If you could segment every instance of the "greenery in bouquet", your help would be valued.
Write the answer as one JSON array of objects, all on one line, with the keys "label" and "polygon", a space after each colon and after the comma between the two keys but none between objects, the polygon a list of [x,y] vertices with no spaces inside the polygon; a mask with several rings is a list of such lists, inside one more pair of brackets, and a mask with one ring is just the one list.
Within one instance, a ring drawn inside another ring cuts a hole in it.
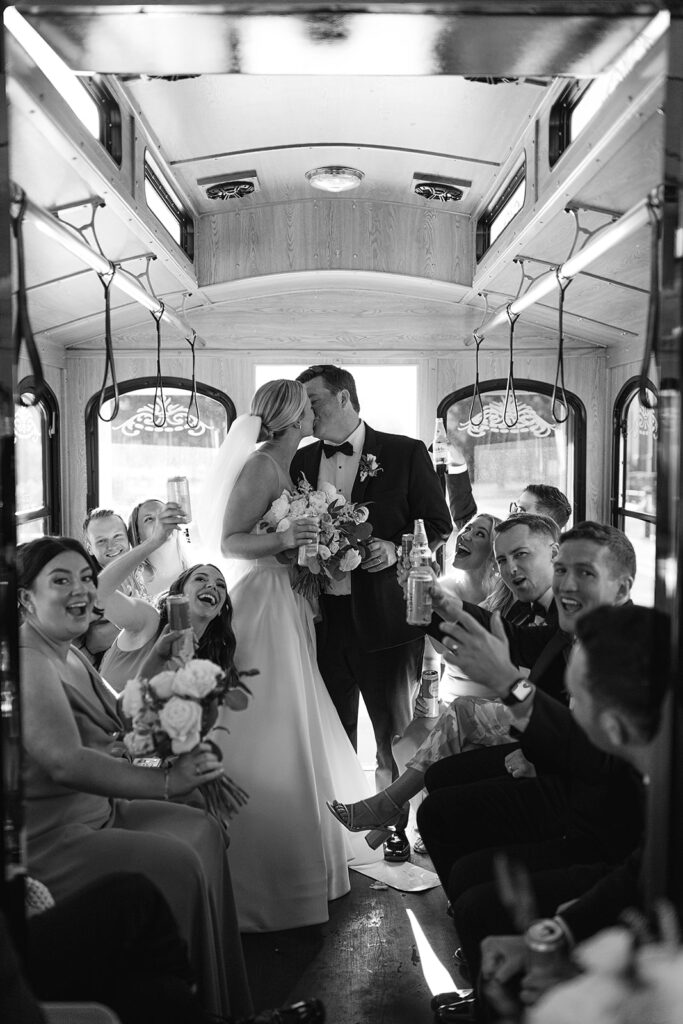
[{"label": "greenery in bouquet", "polygon": [[[160,672],[148,679],[135,678],[128,681],[122,695],[122,712],[132,726],[123,739],[132,758],[158,756],[164,761],[195,749],[215,725],[220,707],[227,706],[236,709],[244,707],[243,697],[252,693],[240,677],[255,675],[256,670],[228,674],[212,662],[204,659],[190,659],[179,668]],[[247,799],[247,793],[229,777],[225,776],[202,787],[207,809],[222,822],[234,816]]]},{"label": "greenery in bouquet", "polygon": [[299,483],[293,492],[286,491],[274,502],[258,525],[258,533],[283,532],[289,528],[293,519],[316,517],[319,522],[319,540],[317,553],[306,558],[305,565],[294,565],[293,588],[314,603],[332,580],[342,580],[346,574],[354,570],[364,558],[367,545],[372,533],[372,528],[368,521],[368,505],[349,502],[332,484],[324,483],[316,490],[302,475]]}]

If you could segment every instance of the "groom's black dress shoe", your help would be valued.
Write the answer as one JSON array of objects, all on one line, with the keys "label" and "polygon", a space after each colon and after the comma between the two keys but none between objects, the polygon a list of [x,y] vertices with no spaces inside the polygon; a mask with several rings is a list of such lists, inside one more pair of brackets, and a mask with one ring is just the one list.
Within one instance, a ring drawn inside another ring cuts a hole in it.
[{"label": "groom's black dress shoe", "polygon": [[404,831],[402,830],[396,830],[383,845],[384,859],[390,862],[404,862],[410,860],[411,851],[410,844]]}]

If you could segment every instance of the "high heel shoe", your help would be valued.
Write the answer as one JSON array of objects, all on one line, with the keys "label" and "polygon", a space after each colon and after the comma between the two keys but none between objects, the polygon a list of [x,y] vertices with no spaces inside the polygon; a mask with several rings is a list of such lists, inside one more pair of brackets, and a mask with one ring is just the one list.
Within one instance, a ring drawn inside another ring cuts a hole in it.
[{"label": "high heel shoe", "polygon": [[[327,802],[327,807],[337,820],[348,830],[352,832],[368,832],[365,841],[372,849],[376,849],[392,835],[390,827],[401,821],[404,811],[388,796],[393,807],[394,811],[387,820],[381,820],[379,816],[366,800],[361,800],[354,804],[345,804],[338,801]],[[355,822],[355,808],[358,804],[362,806],[375,821],[370,825],[360,825]]]}]

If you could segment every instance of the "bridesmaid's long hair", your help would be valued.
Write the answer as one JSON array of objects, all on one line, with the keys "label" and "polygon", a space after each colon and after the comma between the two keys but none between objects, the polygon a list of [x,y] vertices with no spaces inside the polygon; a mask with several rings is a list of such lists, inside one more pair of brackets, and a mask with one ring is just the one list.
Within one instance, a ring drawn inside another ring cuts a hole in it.
[{"label": "bridesmaid's long hair", "polygon": [[[235,685],[240,680],[234,664],[236,641],[232,626],[233,608],[228,594],[220,612],[208,625],[197,644],[196,657],[209,660],[220,666],[226,674],[231,685]],[[202,562],[192,566],[179,575],[173,582],[164,596],[183,594],[185,585],[194,572],[203,566]],[[157,635],[159,635],[168,622],[167,606],[165,599],[159,602],[160,623]],[[215,565],[211,567],[219,571]]]},{"label": "bridesmaid's long hair", "polygon": [[272,439],[282,434],[286,428],[290,426],[302,416],[307,403],[307,394],[303,384],[295,380],[277,379],[266,383],[257,390],[252,399],[250,413],[261,417],[262,425],[258,441]]}]

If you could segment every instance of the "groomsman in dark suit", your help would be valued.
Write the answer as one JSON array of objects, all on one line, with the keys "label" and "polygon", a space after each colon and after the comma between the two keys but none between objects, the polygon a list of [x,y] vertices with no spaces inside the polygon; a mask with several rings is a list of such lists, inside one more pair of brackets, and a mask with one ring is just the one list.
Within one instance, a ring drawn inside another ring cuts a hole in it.
[{"label": "groomsman in dark suit", "polygon": [[373,532],[367,558],[343,581],[321,599],[322,620],[318,630],[318,662],[322,675],[345,728],[355,747],[357,735],[358,693],[362,693],[374,730],[377,746],[377,784],[382,789],[397,775],[391,751],[392,736],[401,735],[412,719],[414,699],[421,669],[425,630],[406,624],[405,601],[396,577],[396,549],[404,533],[412,533],[415,519],[422,519],[433,552],[449,537],[452,525],[443,490],[424,443],[413,438],[376,431],[359,417],[360,408],[354,379],[348,371],[332,365],[314,365],[297,377],[305,385],[315,414],[314,435],[322,440],[297,451],[290,472],[295,483],[302,472],[313,486],[329,481],[350,501],[367,503]]}]

